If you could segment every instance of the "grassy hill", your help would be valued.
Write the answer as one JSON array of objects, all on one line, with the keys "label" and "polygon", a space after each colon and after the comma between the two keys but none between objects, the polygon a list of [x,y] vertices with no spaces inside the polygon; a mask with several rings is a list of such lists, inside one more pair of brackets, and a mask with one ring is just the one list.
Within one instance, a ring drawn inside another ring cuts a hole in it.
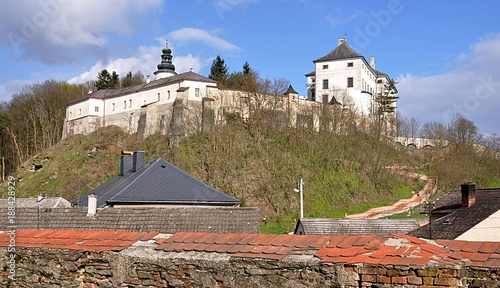
[{"label": "grassy hill", "polygon": [[[196,134],[184,139],[178,146],[169,146],[169,137],[162,135],[152,135],[142,143],[137,143],[134,136],[125,134],[118,127],[107,127],[87,136],[78,135],[62,141],[27,161],[16,174],[19,180],[16,197],[34,197],[41,192],[51,196],[61,196],[70,200],[96,187],[118,174],[121,150],[144,150],[148,160],[162,157],[208,184],[241,200],[243,206],[258,206],[261,210],[261,216],[269,221],[264,230],[279,233],[292,230],[299,213],[299,195],[294,191],[300,178],[304,178],[305,217],[342,217],[345,213],[350,214],[361,212],[373,207],[390,204],[401,198],[408,198],[420,183],[417,179],[406,179],[390,173],[385,167],[396,164],[403,165],[416,165],[428,160],[428,156],[417,156],[363,133],[353,133],[342,135],[298,129],[269,130],[261,137],[256,137],[241,125],[227,125],[210,132]],[[474,169],[482,173],[476,180],[469,172],[461,176],[466,180],[455,178],[444,183],[456,183],[457,188],[462,181],[481,181],[478,185],[484,187],[482,179],[492,180],[490,184],[500,183],[500,169],[489,172],[488,176],[483,175],[486,168]],[[451,178],[450,173],[456,176],[456,170],[445,169],[448,174],[443,172],[442,163],[451,159],[446,155],[425,168],[425,172]],[[34,164],[43,166],[35,172],[29,171]],[[494,168],[489,162],[477,160],[476,165],[487,164]],[[7,189],[2,189],[2,197],[6,195]]]}]

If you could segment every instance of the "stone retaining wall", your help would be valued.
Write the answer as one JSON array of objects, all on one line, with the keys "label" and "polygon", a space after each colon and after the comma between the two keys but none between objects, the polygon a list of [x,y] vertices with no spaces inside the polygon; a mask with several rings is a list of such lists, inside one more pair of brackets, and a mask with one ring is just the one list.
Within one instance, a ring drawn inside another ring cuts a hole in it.
[{"label": "stone retaining wall", "polygon": [[198,252],[170,253],[154,250],[154,243],[144,243],[140,246],[135,245],[120,252],[103,252],[54,249],[16,248],[15,282],[9,279],[8,255],[7,248],[0,248],[2,271],[0,278],[0,286],[5,287],[286,287],[290,288],[301,287],[500,287],[500,268],[492,269],[479,269],[469,267],[421,266],[369,265],[350,265],[331,263],[320,263],[319,259],[307,254],[289,256],[287,260],[276,260],[233,257],[227,254]]}]

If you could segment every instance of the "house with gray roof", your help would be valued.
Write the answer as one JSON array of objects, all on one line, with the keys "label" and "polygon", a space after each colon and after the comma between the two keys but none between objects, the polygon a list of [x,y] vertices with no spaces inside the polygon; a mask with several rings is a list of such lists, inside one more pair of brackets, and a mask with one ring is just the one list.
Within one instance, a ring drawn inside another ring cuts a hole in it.
[{"label": "house with gray roof", "polygon": [[297,223],[294,234],[303,235],[361,235],[365,236],[372,235],[377,235],[383,237],[389,237],[391,233],[406,234],[409,232],[419,228],[420,226],[416,220],[412,219],[372,219],[320,218],[300,218]]},{"label": "house with gray roof", "polygon": [[[15,205],[16,209],[19,208],[67,208],[71,207],[71,203],[67,200],[61,197],[47,197],[44,195],[40,195],[36,198],[15,198]],[[0,199],[0,207],[7,207],[9,200],[7,199]]]},{"label": "house with gray roof", "polygon": [[125,151],[121,157],[120,174],[94,189],[71,201],[74,206],[83,207],[89,207],[89,199],[95,202],[95,208],[142,206],[170,206],[174,205],[189,206],[239,206],[240,201],[200,181],[162,158],[158,158],[149,162],[144,162],[144,151],[129,152]]},{"label": "house with gray roof", "polygon": [[431,215],[431,222],[414,231],[408,234],[415,237],[430,239],[451,239],[473,241],[500,241],[500,188],[490,188],[476,189],[475,184],[469,182],[461,185],[461,190],[457,190],[451,191],[441,197],[431,205],[430,209]]}]

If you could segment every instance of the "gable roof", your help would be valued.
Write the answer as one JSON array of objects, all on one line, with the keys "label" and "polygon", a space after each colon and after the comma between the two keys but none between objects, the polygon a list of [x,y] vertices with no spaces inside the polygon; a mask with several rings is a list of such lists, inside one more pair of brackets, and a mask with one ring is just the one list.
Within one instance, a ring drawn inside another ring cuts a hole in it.
[{"label": "gable roof", "polygon": [[237,205],[241,202],[235,198],[225,194],[202,182],[162,158],[158,158],[145,164],[135,172],[128,171],[121,175],[115,177],[100,186],[73,200],[72,203],[79,206],[88,206],[88,195],[93,194],[97,196],[97,209],[110,205],[122,204],[123,205],[159,204],[166,205],[206,205],[229,206]]},{"label": "gable roof", "polygon": [[153,80],[150,82],[117,89],[102,89],[89,94],[84,97],[71,102],[65,106],[70,106],[77,103],[91,99],[107,99],[147,90],[176,83],[180,83],[184,81],[193,81],[210,83],[216,86],[218,82],[193,72],[187,72],[164,78]]},{"label": "gable roof", "polygon": [[321,218],[301,218],[297,223],[294,234],[297,234],[301,227],[305,235],[372,235],[372,234],[384,237],[388,237],[392,233],[398,233],[405,234],[420,227],[420,226],[416,220],[388,219],[343,219]]},{"label": "gable roof", "polygon": [[363,56],[355,51],[344,41],[342,41],[336,48],[324,56],[317,59],[312,62],[318,62],[336,60],[346,59],[357,58],[364,58]]},{"label": "gable roof", "polygon": [[428,224],[407,234],[417,237],[433,239],[455,239],[481,222],[496,212],[500,210],[500,189],[475,189],[476,202],[471,207],[465,208],[461,206],[461,191],[452,191],[446,194],[435,203],[432,210],[432,214],[442,214],[446,216],[432,221],[430,230]]}]

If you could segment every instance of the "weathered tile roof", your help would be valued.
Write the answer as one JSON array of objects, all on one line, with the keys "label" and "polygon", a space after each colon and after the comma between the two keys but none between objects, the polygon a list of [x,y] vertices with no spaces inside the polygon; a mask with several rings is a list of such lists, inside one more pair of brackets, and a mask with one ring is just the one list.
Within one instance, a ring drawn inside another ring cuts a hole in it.
[{"label": "weathered tile roof", "polygon": [[[104,230],[149,231],[157,231],[161,233],[173,233],[182,231],[228,233],[259,233],[260,212],[258,208],[224,207],[167,206],[160,208],[147,207],[143,208],[136,207],[130,208],[112,208],[98,209],[96,215],[91,217],[87,217],[87,208],[47,208],[43,209],[33,208],[16,208],[15,223],[18,229],[30,230],[35,229],[62,230]],[[0,215],[6,215],[6,217],[0,217],[0,230],[6,230],[9,225],[7,215],[8,209],[5,205],[0,210]]]},{"label": "weathered tile roof", "polygon": [[195,252],[226,253],[236,257],[273,259],[279,260],[298,255],[312,255],[327,263],[398,265],[403,266],[442,264],[443,265],[458,265],[478,267],[500,267],[500,242],[474,242],[445,240],[436,242],[428,241],[402,234],[394,234],[390,237],[370,236],[350,236],[346,235],[326,236],[286,235],[226,234],[202,233],[190,233],[177,233],[166,239],[155,239],[159,245],[155,249],[167,252]]},{"label": "weathered tile roof", "polygon": [[[63,230],[17,230],[15,233],[15,243],[16,247],[34,248],[48,248],[91,251],[120,251],[130,246],[137,241],[143,241],[150,240],[159,233],[155,232],[137,232],[115,231],[85,231]],[[7,231],[0,234],[0,247],[8,247],[11,236]]]},{"label": "weathered tile roof", "polygon": [[110,205],[117,204],[149,204],[184,205],[205,205],[228,206],[238,205],[240,201],[200,181],[162,158],[157,159],[144,164],[144,166],[135,172],[128,171],[123,175],[119,175],[98,187],[71,201],[75,205],[84,207],[88,206],[88,195],[93,194],[97,196],[97,207],[100,208]]},{"label": "weathered tile roof", "polygon": [[[15,207],[18,208],[26,207],[53,208],[60,208],[71,207],[71,203],[65,199],[61,197],[51,197],[49,198],[43,198],[42,200],[38,200],[38,198],[15,198]],[[0,207],[7,207],[8,203],[8,199],[0,199]]]},{"label": "weathered tile roof", "polygon": [[[35,248],[47,248],[92,251],[121,251],[139,241],[149,241],[148,247],[154,245],[156,250],[170,253],[173,258],[176,253],[187,253],[192,256],[197,253],[211,253],[225,255],[232,257],[270,259],[287,261],[296,257],[305,257],[327,263],[386,265],[409,266],[440,266],[494,268],[500,268],[500,242],[474,242],[451,240],[425,240],[401,234],[394,234],[390,237],[370,236],[349,236],[345,235],[327,236],[251,234],[244,233],[232,234],[181,232],[171,235],[159,235],[155,232],[96,231],[52,230],[16,230],[16,247]],[[10,232],[0,232],[0,247],[9,247]],[[137,250],[142,246],[135,245]]]},{"label": "weathered tile roof", "polygon": [[455,239],[473,227],[499,210],[500,210],[500,189],[476,189],[475,196],[477,202],[468,208],[461,208],[461,191],[453,191],[440,198],[434,205],[433,213],[450,213],[445,216],[433,221],[430,230],[428,224],[407,234],[416,237],[438,239]]},{"label": "weathered tile roof", "polygon": [[405,234],[420,227],[420,226],[416,220],[396,219],[344,219],[322,218],[301,218],[297,223],[295,230],[295,234],[299,234],[299,230],[303,230],[305,235],[376,235],[386,237],[390,236],[390,233],[396,233]]}]

